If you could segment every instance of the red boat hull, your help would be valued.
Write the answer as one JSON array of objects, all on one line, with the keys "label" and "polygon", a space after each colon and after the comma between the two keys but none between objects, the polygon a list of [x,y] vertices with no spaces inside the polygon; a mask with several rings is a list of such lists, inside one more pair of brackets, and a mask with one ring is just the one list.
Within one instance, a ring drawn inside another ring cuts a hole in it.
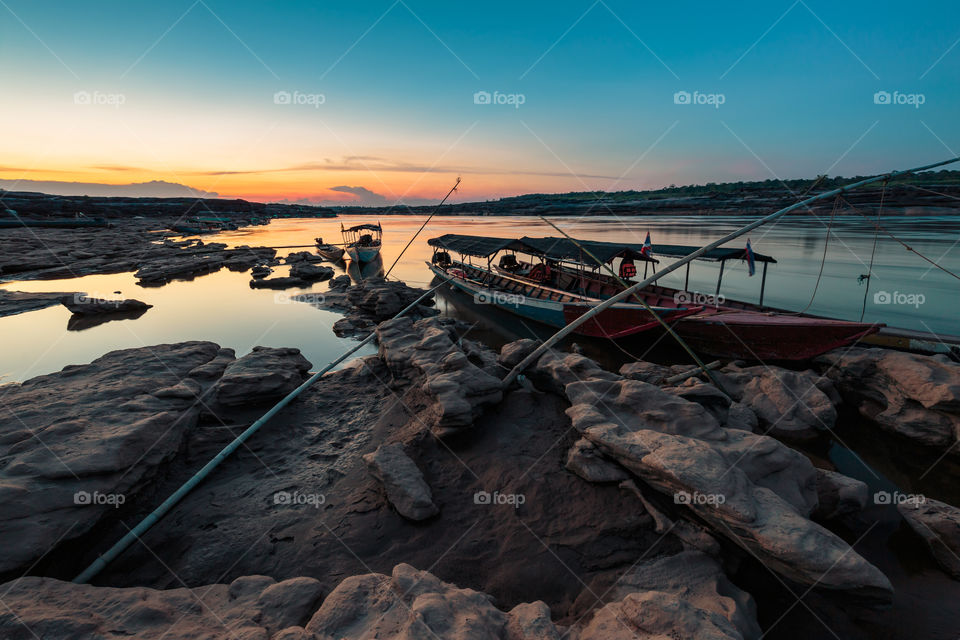
[{"label": "red boat hull", "polygon": [[675,330],[694,350],[723,358],[754,360],[803,361],[837,348],[849,345],[879,330],[882,324],[866,324],[821,318],[736,311],[725,312],[721,309],[718,313],[694,315],[683,319],[674,326]]},{"label": "red boat hull", "polygon": [[[631,309],[611,307],[591,318],[576,328],[574,332],[583,335],[604,338],[620,338],[656,328],[661,325],[652,313],[643,308]],[[693,307],[684,309],[658,309],[660,316],[664,321],[672,322],[680,318],[702,311],[702,307]],[[563,307],[564,321],[569,324],[593,308],[593,306],[569,304]]]}]

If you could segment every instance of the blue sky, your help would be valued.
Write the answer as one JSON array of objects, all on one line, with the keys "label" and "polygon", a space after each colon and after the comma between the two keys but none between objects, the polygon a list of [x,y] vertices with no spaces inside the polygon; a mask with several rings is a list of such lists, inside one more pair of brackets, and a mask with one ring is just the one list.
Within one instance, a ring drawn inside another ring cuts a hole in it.
[{"label": "blue sky", "polygon": [[[635,2],[489,3],[474,5],[418,1],[353,3],[204,1],[58,3],[5,0],[0,8],[0,60],[6,84],[2,123],[6,151],[0,180],[57,180],[114,184],[162,179],[224,194],[257,198],[325,201],[356,197],[334,187],[362,187],[391,200],[424,201],[441,194],[459,171],[465,176],[460,201],[528,192],[642,188],[713,181],[865,174],[938,160],[959,149],[960,6],[956,3],[774,2],[648,4]],[[522,104],[474,104],[476,91],[522,96]],[[278,104],[273,97],[277,92],[323,97],[320,103]],[[675,104],[679,90],[720,104]],[[878,90],[907,104],[875,104]],[[76,103],[77,92],[93,95],[93,104]]]}]

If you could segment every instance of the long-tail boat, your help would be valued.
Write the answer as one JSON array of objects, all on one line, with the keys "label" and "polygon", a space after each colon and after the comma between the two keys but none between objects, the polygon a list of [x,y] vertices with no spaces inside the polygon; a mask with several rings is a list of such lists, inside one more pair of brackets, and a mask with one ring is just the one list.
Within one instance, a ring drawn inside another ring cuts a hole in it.
[{"label": "long-tail boat", "polygon": [[[524,246],[515,240],[474,236],[459,236],[452,234],[427,241],[436,249],[428,267],[441,278],[450,278],[453,286],[471,295],[478,304],[490,304],[523,318],[560,328],[589,311],[596,305],[598,299],[573,291],[566,291],[552,286],[528,273],[513,275],[494,271],[490,266],[493,256],[504,249],[523,250]],[[666,321],[702,311],[701,306],[653,305],[649,309],[638,303],[618,303],[578,327],[577,333],[595,337],[620,338],[652,329],[660,325],[654,313]],[[476,266],[465,261],[452,261],[448,251],[455,251],[461,255],[488,259],[487,268]],[[629,249],[622,249],[623,257],[632,257],[633,251]]]},{"label": "long-tail boat", "polygon": [[380,252],[382,241],[382,229],[380,223],[376,224],[362,224],[344,229],[341,223],[341,231],[347,255],[354,261],[364,263],[372,261]]},{"label": "long-tail boat", "polygon": [[[687,264],[684,291],[655,284],[638,291],[637,295],[671,323],[672,328],[696,351],[721,357],[754,360],[801,361],[854,342],[879,330],[884,325],[851,322],[763,306],[763,298],[768,266],[777,262],[770,256],[752,252],[752,258],[763,265],[760,300],[757,304],[722,298],[719,294],[726,261],[747,259],[745,249],[717,248],[697,258],[721,264],[715,295],[706,295],[688,292],[690,263]],[[590,241],[574,242],[566,238],[553,237],[509,239],[448,234],[428,241],[435,251],[430,267],[434,272],[457,276],[458,271],[481,283],[494,276],[576,297],[585,310],[624,289],[619,279],[602,271],[589,254],[601,261],[629,285],[637,273],[637,262],[643,263],[645,272],[660,262],[654,256],[681,258],[695,251],[697,247],[674,245],[655,245],[646,249],[641,245]],[[471,256],[486,258],[486,267],[463,261]],[[453,261],[449,252],[459,253],[461,260]],[[634,332],[604,336],[620,337]],[[655,318],[649,328],[657,326]]]}]

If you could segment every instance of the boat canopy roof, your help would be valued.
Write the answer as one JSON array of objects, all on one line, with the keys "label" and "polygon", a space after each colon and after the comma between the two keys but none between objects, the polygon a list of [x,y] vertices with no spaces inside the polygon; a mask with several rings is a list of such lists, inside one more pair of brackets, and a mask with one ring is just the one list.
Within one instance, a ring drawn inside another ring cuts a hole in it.
[{"label": "boat canopy roof", "polygon": [[506,238],[451,234],[446,234],[440,237],[428,239],[428,245],[465,255],[486,258],[502,250],[508,249],[527,252],[531,249],[518,240]]},{"label": "boat canopy roof", "polygon": [[[695,246],[671,245],[652,245],[652,259],[641,252],[642,244],[615,243],[596,241],[580,241],[576,243],[565,237],[549,237],[537,238],[525,236],[519,239],[453,234],[448,234],[428,240],[428,245],[465,255],[486,258],[503,250],[511,250],[558,260],[573,260],[590,264],[589,256],[585,256],[579,245],[605,263],[619,257],[658,263],[656,256],[682,258],[699,249]],[[708,261],[724,261],[734,259],[746,259],[746,250],[738,248],[716,248],[697,258]],[[758,262],[777,263],[773,257],[755,252],[754,259]]]},{"label": "boat canopy roof", "polygon": [[[730,248],[720,247],[707,252],[696,259],[711,261],[724,261],[732,259],[746,260],[746,252],[745,248]],[[652,251],[655,256],[657,255],[680,258],[684,257],[701,248],[694,246],[672,245],[658,245],[656,244],[652,246]],[[776,263],[777,261],[771,256],[759,253],[755,251],[753,253],[755,261],[762,262]]]},{"label": "boat canopy roof", "polygon": [[381,226],[378,224],[373,224],[368,223],[364,224],[357,225],[343,230],[349,232],[354,232],[362,230],[366,230],[381,231]]},{"label": "boat canopy roof", "polygon": [[558,260],[574,260],[587,263],[591,261],[589,256],[583,254],[585,250],[603,262],[607,263],[618,257],[651,262],[658,262],[655,258],[648,257],[641,252],[642,245],[635,245],[595,241],[579,241],[575,243],[566,237],[554,237],[534,238],[525,236],[519,241],[527,247],[526,252]]}]

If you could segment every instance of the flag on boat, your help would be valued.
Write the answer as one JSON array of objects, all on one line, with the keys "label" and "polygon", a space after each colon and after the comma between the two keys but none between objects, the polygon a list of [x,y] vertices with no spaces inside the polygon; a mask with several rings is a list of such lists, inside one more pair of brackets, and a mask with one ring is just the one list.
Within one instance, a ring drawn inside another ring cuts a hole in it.
[{"label": "flag on boat", "polygon": [[745,250],[749,276],[753,276],[755,273],[755,259],[754,255],[749,238],[748,237]]},{"label": "flag on boat", "polygon": [[640,252],[644,257],[648,258],[652,258],[652,248],[651,239],[649,230],[646,235],[645,239]]}]

